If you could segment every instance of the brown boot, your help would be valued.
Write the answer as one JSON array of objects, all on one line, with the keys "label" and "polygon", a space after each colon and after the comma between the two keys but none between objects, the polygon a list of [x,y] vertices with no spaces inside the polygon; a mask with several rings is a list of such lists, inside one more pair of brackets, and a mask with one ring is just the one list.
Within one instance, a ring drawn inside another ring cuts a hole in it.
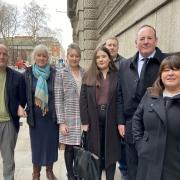
[{"label": "brown boot", "polygon": [[47,179],[52,180],[57,180],[57,179],[53,172],[53,166],[46,166],[46,173]]},{"label": "brown boot", "polygon": [[33,171],[32,176],[32,180],[40,180],[40,176],[41,166],[35,165],[33,165]]}]

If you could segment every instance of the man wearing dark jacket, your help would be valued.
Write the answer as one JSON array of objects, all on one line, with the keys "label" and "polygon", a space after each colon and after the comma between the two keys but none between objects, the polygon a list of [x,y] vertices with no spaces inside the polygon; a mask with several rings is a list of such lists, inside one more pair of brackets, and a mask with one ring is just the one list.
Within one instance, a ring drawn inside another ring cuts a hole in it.
[{"label": "man wearing dark jacket", "polygon": [[[110,37],[112,38],[108,38],[105,43],[106,48],[109,50],[112,57],[117,68],[118,70],[120,66],[120,64],[121,62],[127,60],[119,54],[118,53],[119,46],[119,42],[117,38],[115,37]],[[125,145],[124,138],[122,138],[121,141],[121,158],[119,162],[119,167],[121,174],[121,180],[127,180],[127,165],[126,160]]]},{"label": "man wearing dark jacket", "polygon": [[23,79],[20,73],[17,72],[7,67],[8,61],[8,51],[6,46],[2,44],[0,44],[0,151],[2,156],[3,162],[3,172],[4,180],[14,180],[15,163],[14,162],[14,151],[16,143],[18,131],[19,131],[19,116],[24,116],[25,114],[23,107],[24,107],[25,103],[25,93],[23,92],[24,86]]},{"label": "man wearing dark jacket", "polygon": [[108,38],[105,43],[105,47],[109,50],[112,57],[117,68],[118,69],[119,69],[120,63],[125,60],[126,60],[125,58],[118,53],[119,46],[119,42],[117,38],[115,37],[110,37],[112,38]]},{"label": "man wearing dark jacket", "polygon": [[137,167],[138,159],[136,150],[134,144],[132,133],[132,119],[133,115],[145,92],[147,87],[152,86],[152,85],[156,78],[159,70],[159,67],[162,61],[166,56],[160,49],[156,47],[157,43],[156,31],[153,27],[148,25],[144,25],[138,30],[137,35],[136,41],[135,41],[138,52],[131,58],[125,61],[120,64],[119,79],[119,88],[117,98],[117,111],[118,121],[121,125],[117,126],[122,137],[125,137],[126,143],[126,148],[128,171],[128,180],[135,180],[136,178]]}]

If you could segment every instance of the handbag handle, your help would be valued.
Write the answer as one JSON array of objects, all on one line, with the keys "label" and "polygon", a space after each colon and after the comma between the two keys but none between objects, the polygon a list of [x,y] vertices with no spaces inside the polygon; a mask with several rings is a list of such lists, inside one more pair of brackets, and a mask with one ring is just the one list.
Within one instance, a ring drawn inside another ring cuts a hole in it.
[{"label": "handbag handle", "polygon": [[88,138],[87,131],[83,131],[81,135],[81,139],[80,146],[81,147],[86,150],[87,150],[88,146]]}]

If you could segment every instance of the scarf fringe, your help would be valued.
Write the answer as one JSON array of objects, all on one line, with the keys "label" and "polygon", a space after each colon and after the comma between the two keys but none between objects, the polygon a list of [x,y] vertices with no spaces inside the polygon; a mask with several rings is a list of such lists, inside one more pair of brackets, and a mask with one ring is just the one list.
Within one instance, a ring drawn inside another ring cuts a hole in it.
[{"label": "scarf fringe", "polygon": [[42,100],[38,99],[40,98],[35,97],[35,105],[39,107],[42,111],[42,115],[45,116],[46,115],[48,111],[48,107],[46,107],[42,108]]}]

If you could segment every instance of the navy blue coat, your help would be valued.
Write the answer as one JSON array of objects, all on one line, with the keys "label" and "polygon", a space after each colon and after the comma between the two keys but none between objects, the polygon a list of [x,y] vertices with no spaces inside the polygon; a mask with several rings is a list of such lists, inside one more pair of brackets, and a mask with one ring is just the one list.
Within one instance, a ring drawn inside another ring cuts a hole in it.
[{"label": "navy blue coat", "polygon": [[23,75],[18,72],[8,67],[6,69],[6,77],[5,94],[5,99],[6,107],[8,111],[10,116],[10,120],[12,120],[16,129],[17,133],[19,130],[19,118],[17,114],[18,108],[18,107],[20,104],[23,108],[26,102],[25,93],[25,84],[22,76]]}]

